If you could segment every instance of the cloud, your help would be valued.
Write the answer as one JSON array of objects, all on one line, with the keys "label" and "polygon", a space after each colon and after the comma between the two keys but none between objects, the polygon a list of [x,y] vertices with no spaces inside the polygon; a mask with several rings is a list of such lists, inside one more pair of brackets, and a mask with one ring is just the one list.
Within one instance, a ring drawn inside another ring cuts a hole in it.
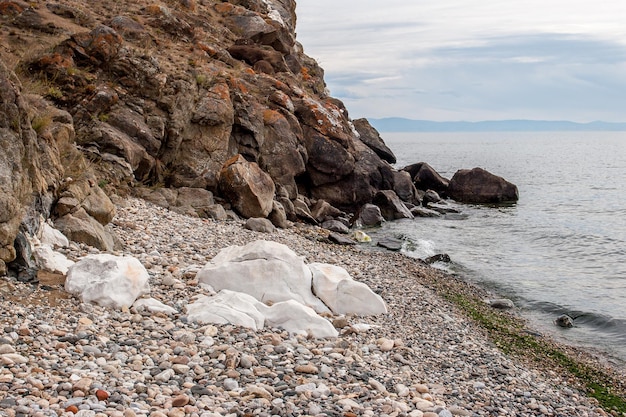
[{"label": "cloud", "polygon": [[445,0],[424,4],[395,0],[387,2],[343,0],[339,2],[298,2],[299,23],[303,21],[301,9],[314,15],[312,21],[305,20],[302,42],[307,53],[318,60],[326,72],[326,80],[332,94],[345,101],[352,117],[384,117],[395,116],[439,120],[472,120],[522,118],[624,121],[626,115],[626,67],[626,2],[600,9],[580,0],[555,0],[547,4],[542,0],[526,0],[523,5],[502,0],[485,3],[474,0]]}]

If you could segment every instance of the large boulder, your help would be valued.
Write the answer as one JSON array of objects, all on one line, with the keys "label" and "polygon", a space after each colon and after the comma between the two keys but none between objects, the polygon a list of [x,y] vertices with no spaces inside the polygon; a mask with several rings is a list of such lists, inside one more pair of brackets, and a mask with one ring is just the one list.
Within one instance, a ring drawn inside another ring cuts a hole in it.
[{"label": "large boulder", "polygon": [[209,285],[217,291],[225,289],[246,293],[263,302],[270,302],[274,303],[289,300],[294,300],[311,307],[318,312],[328,312],[328,308],[317,298],[311,293],[311,272],[306,265],[303,259],[285,245],[269,241],[258,240],[243,246],[231,246],[222,250],[197,273],[197,278],[200,283]]},{"label": "large boulder", "polygon": [[275,185],[270,176],[259,168],[256,163],[246,161],[241,155],[237,155],[226,162],[219,176],[219,183],[220,189],[225,197],[230,201],[236,211],[243,216],[247,218],[254,217],[267,217],[272,210],[275,191]]},{"label": "large boulder", "polygon": [[363,226],[367,227],[374,226],[378,226],[382,224],[385,220],[381,212],[380,207],[374,204],[368,203],[361,207],[358,213],[354,222],[358,226]]},{"label": "large boulder", "polygon": [[433,168],[428,164],[424,162],[420,162],[404,167],[403,170],[409,172],[417,189],[425,191],[430,189],[435,191],[441,195],[445,195],[450,181],[443,177]]},{"label": "large boulder", "polygon": [[410,211],[399,198],[393,190],[381,190],[374,196],[373,203],[379,207],[383,216],[387,221],[405,218],[410,219],[414,218]]},{"label": "large boulder", "polygon": [[367,119],[363,118],[352,121],[354,126],[359,135],[359,139],[370,148],[382,159],[392,164],[396,163],[396,158],[390,148],[386,145],[376,129],[372,126]]},{"label": "large boulder", "polygon": [[503,178],[490,173],[482,168],[473,168],[460,170],[456,172],[450,181],[448,189],[448,195],[456,201],[468,203],[491,204],[514,202],[519,199],[519,195],[517,187]]},{"label": "large boulder", "polygon": [[366,315],[387,314],[387,309],[386,305],[381,297],[373,292],[367,285],[353,280],[349,274],[344,268],[334,265],[319,263],[313,263],[308,265],[312,272],[313,276],[313,291],[331,310],[334,314],[349,314]]},{"label": "large boulder", "polygon": [[121,247],[121,243],[114,234],[114,232],[104,226],[91,216],[81,207],[74,212],[66,214],[55,221],[56,227],[68,238],[73,241],[84,243],[104,251],[112,251]]},{"label": "large boulder", "polygon": [[132,306],[136,299],[150,290],[148,272],[137,259],[129,256],[120,257],[108,254],[98,254],[85,257],[69,268],[65,285],[66,291],[77,296],[84,302],[88,302],[115,309]]},{"label": "large boulder", "polygon": [[402,200],[406,202],[419,205],[420,203],[418,194],[417,190],[409,173],[405,171],[394,171],[393,174],[394,185],[393,189],[397,196]]}]

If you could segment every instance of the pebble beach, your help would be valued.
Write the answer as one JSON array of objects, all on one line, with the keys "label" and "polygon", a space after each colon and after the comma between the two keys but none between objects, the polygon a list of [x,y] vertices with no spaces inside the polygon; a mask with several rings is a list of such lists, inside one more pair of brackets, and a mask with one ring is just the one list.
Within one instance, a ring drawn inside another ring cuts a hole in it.
[{"label": "pebble beach", "polygon": [[[550,369],[538,369],[506,355],[489,341],[484,331],[423,283],[428,279],[448,279],[445,274],[399,254],[372,251],[359,246],[339,246],[319,241],[324,231],[311,226],[297,225],[268,234],[245,230],[239,221],[218,222],[179,214],[132,198],[117,201],[117,215],[111,224],[125,247],[116,254],[134,256],[150,273],[150,296],[179,311],[175,314],[154,313],[132,308],[119,311],[81,302],[63,291],[62,277],[43,277],[36,286],[3,279],[0,283],[0,416],[151,416],[155,417],[280,416],[405,416],[419,417],[482,416],[607,416],[596,401],[570,385],[566,377]],[[343,316],[327,317],[341,331],[337,339],[316,339],[267,328],[257,332],[230,325],[197,324],[186,320],[185,306],[199,296],[210,295],[210,290],[198,285],[194,274],[224,247],[246,244],[259,238],[285,244],[309,262],[323,262],[342,266],[357,280],[366,283],[387,302],[389,314],[369,317]],[[73,261],[98,250],[73,243],[62,252]]]}]

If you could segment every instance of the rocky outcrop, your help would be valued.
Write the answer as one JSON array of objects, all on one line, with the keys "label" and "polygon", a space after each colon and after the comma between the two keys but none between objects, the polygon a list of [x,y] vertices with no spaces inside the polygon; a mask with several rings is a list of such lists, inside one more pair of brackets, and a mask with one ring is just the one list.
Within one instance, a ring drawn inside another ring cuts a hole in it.
[{"label": "rocky outcrop", "polygon": [[[4,9],[0,43],[10,46],[0,51],[0,57],[13,61],[31,91],[22,95],[18,77],[3,65],[0,71],[1,96],[0,141],[6,151],[0,162],[0,224],[0,274],[14,256],[13,239],[28,213],[59,216],[59,224],[72,238],[110,250],[112,237],[97,236],[100,230],[115,214],[102,194],[116,192],[125,195],[131,189],[145,184],[155,190],[176,189],[201,189],[227,201],[244,217],[271,217],[276,225],[287,227],[286,219],[317,222],[307,203],[323,200],[335,208],[352,212],[371,200],[378,191],[395,189],[406,201],[413,201],[412,192],[389,164],[396,159],[375,130],[364,120],[352,122],[342,102],[327,95],[323,71],[314,59],[307,56],[295,38],[296,4],[294,0],[255,0],[220,2],[176,2],[165,5],[121,0],[114,8],[102,3],[90,3],[88,7],[58,3],[33,8],[21,2]],[[181,203],[170,199],[167,192],[148,193],[137,193],[175,210],[198,216],[221,217],[222,211],[214,205]],[[86,196],[80,189],[87,183],[92,190]],[[242,188],[235,177],[247,178]]]},{"label": "rocky outcrop", "polygon": [[409,173],[417,189],[425,191],[429,190],[433,190],[442,195],[446,195],[449,184],[449,180],[444,178],[434,169],[428,164],[424,162],[421,162],[404,167],[403,170]]},{"label": "rocky outcrop", "polygon": [[474,168],[470,170],[466,169],[457,171],[451,180],[448,189],[448,195],[452,198],[460,202],[486,204],[495,204],[500,203],[515,202],[519,199],[519,195],[517,187],[503,178],[490,173],[482,168]]},{"label": "rocky outcrop", "polygon": [[353,121],[355,129],[359,134],[359,139],[370,148],[382,159],[392,164],[396,163],[396,157],[388,146],[384,142],[375,128],[371,125],[367,119],[362,118]]},{"label": "rocky outcrop", "polygon": [[373,203],[379,207],[382,215],[387,220],[394,220],[403,218],[410,219],[415,218],[408,209],[395,193],[391,190],[386,190],[384,191],[379,191],[374,198]]}]

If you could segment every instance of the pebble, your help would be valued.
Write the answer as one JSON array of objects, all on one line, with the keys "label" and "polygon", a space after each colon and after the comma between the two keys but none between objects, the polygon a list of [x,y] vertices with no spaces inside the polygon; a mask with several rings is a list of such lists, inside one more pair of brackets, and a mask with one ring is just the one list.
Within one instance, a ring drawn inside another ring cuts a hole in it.
[{"label": "pebble", "polygon": [[[343,247],[317,242],[317,228],[297,224],[289,230],[277,229],[270,238],[287,245],[311,262],[325,262],[341,265],[356,279],[381,291],[391,314],[369,317],[328,317],[343,334],[336,339],[318,340],[269,328],[256,332],[229,325],[204,325],[186,322],[183,307],[195,297],[213,293],[200,285],[190,285],[201,262],[212,259],[222,248],[269,236],[243,229],[239,221],[220,222],[184,216],[133,198],[126,198],[111,225],[125,245],[121,253],[150,264],[151,296],[174,307],[179,312],[170,316],[126,309],[116,311],[70,298],[61,298],[52,305],[44,298],[33,297],[42,291],[27,284],[14,283],[19,303],[0,298],[0,409],[8,415],[21,414],[47,417],[62,415],[129,417],[177,417],[338,415],[434,417],[512,415],[556,415],[605,416],[592,400],[547,371],[531,369],[501,353],[464,318],[420,282],[420,275],[440,273],[400,255],[373,252],[358,246]],[[95,251],[86,245],[73,244],[61,251],[72,260]]]}]

